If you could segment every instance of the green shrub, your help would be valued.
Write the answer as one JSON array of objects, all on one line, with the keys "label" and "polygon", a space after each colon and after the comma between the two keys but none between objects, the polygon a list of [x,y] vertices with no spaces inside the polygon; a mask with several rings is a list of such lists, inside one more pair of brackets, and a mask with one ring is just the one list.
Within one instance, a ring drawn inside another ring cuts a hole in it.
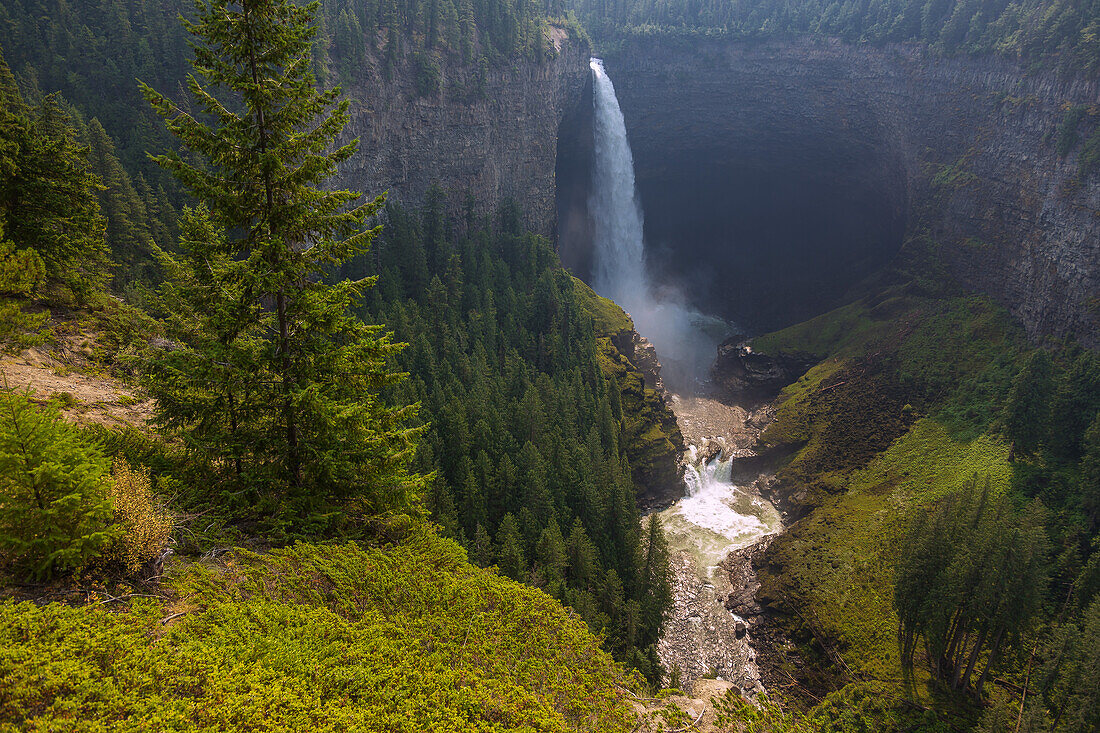
[{"label": "green shrub", "polygon": [[1079,140],[1077,130],[1080,123],[1088,110],[1084,105],[1074,105],[1067,110],[1057,129],[1056,150],[1059,156],[1064,157],[1072,150]]},{"label": "green shrub", "polygon": [[21,572],[43,579],[61,570],[79,568],[97,555],[122,532],[111,525],[112,511],[108,463],[97,444],[87,441],[79,429],[63,421],[56,408],[35,406],[25,394],[0,392],[0,558]]},{"label": "green shrub", "polygon": [[438,59],[432,53],[418,52],[415,57],[416,65],[416,83],[418,95],[426,97],[433,96],[440,91],[442,84],[442,73]]},{"label": "green shrub", "polygon": [[355,545],[298,545],[262,555],[239,550],[206,564],[193,563],[168,580],[178,596],[171,606],[158,599],[135,598],[131,607],[0,602],[0,730],[51,731],[328,731],[534,733],[627,733],[635,728],[635,718],[616,686],[635,684],[607,655],[581,619],[541,592],[469,565],[460,547],[421,528],[397,545],[382,549]]}]

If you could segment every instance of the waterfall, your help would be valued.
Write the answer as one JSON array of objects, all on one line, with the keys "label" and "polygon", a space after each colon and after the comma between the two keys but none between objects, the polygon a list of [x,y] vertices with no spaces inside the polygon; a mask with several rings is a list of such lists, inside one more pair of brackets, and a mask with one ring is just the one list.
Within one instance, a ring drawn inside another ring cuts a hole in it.
[{"label": "waterfall", "polygon": [[597,292],[617,302],[629,311],[650,296],[650,287],[645,272],[643,241],[643,214],[636,194],[632,152],[627,139],[624,118],[618,103],[614,87],[600,59],[592,58],[589,63],[593,73],[595,166],[593,176],[593,187],[589,205],[594,220],[595,270],[593,274],[593,287]]},{"label": "waterfall", "polygon": [[653,343],[661,360],[663,380],[674,392],[692,394],[701,380],[705,379],[716,354],[716,347],[731,331],[733,325],[702,313],[687,304],[677,289],[664,283],[658,292],[647,275],[644,246],[643,210],[635,187],[634,164],[623,115],[612,83],[601,60],[592,57],[594,158],[593,183],[588,205],[593,222],[594,246],[592,286],[597,293],[613,300],[632,316],[637,331]]},{"label": "waterfall", "polygon": [[700,567],[709,573],[732,549],[749,544],[779,528],[781,519],[774,507],[754,492],[734,484],[731,476],[733,459],[717,456],[705,461],[693,444],[688,450],[684,476],[686,492],[684,498],[660,514],[670,546],[674,549],[688,552],[694,556]]}]

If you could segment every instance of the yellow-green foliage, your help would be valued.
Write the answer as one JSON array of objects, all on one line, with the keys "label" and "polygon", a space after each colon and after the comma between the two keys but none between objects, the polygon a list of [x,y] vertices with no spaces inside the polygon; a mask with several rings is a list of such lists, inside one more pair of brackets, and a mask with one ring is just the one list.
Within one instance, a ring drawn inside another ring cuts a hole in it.
[{"label": "yellow-green foliage", "polygon": [[63,421],[56,407],[38,407],[25,395],[2,391],[0,395],[0,561],[17,569],[19,574],[30,573],[42,579],[58,571],[78,568],[99,555],[118,535],[118,530],[110,525],[111,505],[109,494],[110,481],[107,462],[98,446],[87,439],[78,428]]},{"label": "yellow-green foliage", "polygon": [[926,510],[938,499],[959,488],[976,474],[990,477],[992,487],[1002,492],[1009,484],[1008,446],[993,437],[983,436],[968,442],[955,441],[943,426],[928,418],[920,420],[911,430],[865,468],[849,476],[844,483],[845,491],[793,527],[771,547],[784,569],[783,576],[765,575],[763,595],[772,597],[796,595],[804,606],[802,613],[813,628],[854,673],[901,684],[903,675],[897,651],[897,618],[892,606],[893,572],[899,545],[912,512]]},{"label": "yellow-green foliage", "polygon": [[611,300],[598,295],[584,282],[574,277],[573,281],[574,291],[579,305],[587,314],[593,318],[594,327],[597,334],[602,336],[611,335],[619,332],[632,330],[634,326],[632,321],[626,312],[619,306]]},{"label": "yellow-green foliage", "polygon": [[812,368],[795,382],[787,386],[781,393],[775,422],[766,429],[762,436],[765,443],[772,445],[779,445],[805,443],[813,437],[814,415],[810,400],[816,391],[835,382],[830,381],[846,363],[838,359],[830,359],[820,363]]},{"label": "yellow-green foliage", "polygon": [[[763,435],[768,443],[797,450],[792,459],[777,473],[785,496],[809,514],[773,542],[761,578],[761,599],[791,611],[789,629],[804,646],[808,659],[817,659],[847,679],[886,685],[875,695],[895,694],[906,682],[897,651],[897,620],[893,605],[894,568],[901,539],[910,517],[978,476],[1000,491],[1007,490],[1011,473],[1006,442],[988,429],[1026,345],[1018,327],[1011,324],[1002,310],[979,298],[937,300],[896,292],[852,304],[817,319],[755,340],[756,348],[773,353],[798,351],[816,354],[822,361],[782,393],[777,422]],[[820,722],[851,705],[837,700]],[[867,715],[883,725],[889,705]],[[917,669],[917,681],[928,678]]]},{"label": "yellow-green foliage", "polygon": [[715,723],[721,730],[736,731],[740,733],[818,733],[821,729],[810,720],[792,709],[787,709],[764,696],[757,698],[756,704],[749,703],[736,692],[728,691],[723,697],[712,699],[716,714]]},{"label": "yellow-green foliage", "polygon": [[111,492],[115,522],[121,526],[123,533],[114,547],[119,562],[130,572],[134,572],[150,559],[157,556],[166,546],[172,526],[171,516],[153,493],[148,469],[133,469],[122,456],[114,460]]},{"label": "yellow-green foliage", "polygon": [[[630,731],[635,718],[614,687],[628,681],[580,620],[545,594],[469,565],[458,545],[418,529],[403,543],[385,550],[349,544],[321,546],[301,544],[264,555],[238,550],[217,565],[190,566],[171,581],[180,597],[172,605],[139,598],[128,611],[8,603],[0,607],[0,724],[33,731],[434,731]],[[160,621],[176,613],[184,614],[164,625]]]},{"label": "yellow-green foliage", "polygon": [[619,387],[626,452],[636,482],[642,486],[657,489],[676,484],[680,481],[678,461],[684,449],[682,436],[674,415],[658,392],[645,386],[642,374],[616,347],[610,337],[597,338],[597,358],[603,375]]}]

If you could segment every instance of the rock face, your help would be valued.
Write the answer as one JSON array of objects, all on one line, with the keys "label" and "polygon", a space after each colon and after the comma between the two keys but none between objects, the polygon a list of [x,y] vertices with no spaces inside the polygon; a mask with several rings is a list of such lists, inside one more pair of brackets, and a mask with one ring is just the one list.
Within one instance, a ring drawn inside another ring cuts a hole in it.
[{"label": "rock face", "polygon": [[376,59],[364,65],[359,76],[345,88],[352,102],[346,138],[360,138],[360,152],[341,168],[338,184],[373,195],[388,190],[389,198],[410,205],[420,204],[433,182],[446,191],[452,212],[465,212],[468,195],[476,204],[478,213],[492,212],[504,198],[513,198],[522,206],[530,228],[551,238],[555,232],[555,170],[557,129],[563,117],[579,102],[589,74],[587,45],[570,39],[564,30],[551,28],[555,57],[539,62],[518,59],[483,72],[477,68],[443,68],[440,91],[424,95],[417,90],[418,60],[410,54],[398,60],[390,81],[382,81],[382,64]]},{"label": "rock face", "polygon": [[[647,343],[631,329],[629,345],[624,351],[611,337],[598,337],[598,358],[602,372],[619,386],[622,409],[625,447],[635,485],[641,489],[636,501],[642,509],[667,506],[682,496],[684,486],[681,459],[685,449],[683,437],[672,409],[660,391],[650,384],[660,385],[660,366]],[[638,363],[639,355],[644,360],[653,357],[644,367]]]},{"label": "rock face", "polygon": [[777,356],[767,355],[755,352],[749,343],[739,336],[726,340],[718,347],[716,360],[711,369],[711,377],[727,396],[745,404],[749,404],[772,399],[786,386],[794,381],[818,360],[814,357],[782,354]]},{"label": "rock face", "polygon": [[[1026,72],[1004,58],[944,59],[914,46],[869,47],[812,39],[758,43],[695,40],[691,41],[628,41],[605,60],[626,118],[654,263],[693,285],[684,291],[761,331],[801,320],[839,302],[851,286],[895,255],[902,243],[929,243],[923,269],[994,297],[1022,321],[1032,338],[1074,336],[1092,347],[1100,344],[1100,172],[1077,175],[1082,143],[1097,122],[1087,114],[1078,128],[1078,143],[1062,158],[1056,149],[1059,127],[1071,105],[1095,105],[1100,95],[1100,81]],[[765,239],[778,226],[775,241]]]}]

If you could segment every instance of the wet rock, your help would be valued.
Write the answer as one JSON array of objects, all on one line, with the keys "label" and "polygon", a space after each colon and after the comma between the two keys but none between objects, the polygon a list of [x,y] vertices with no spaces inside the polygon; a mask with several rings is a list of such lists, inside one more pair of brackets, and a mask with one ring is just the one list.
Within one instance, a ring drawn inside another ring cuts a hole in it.
[{"label": "wet rock", "polygon": [[666,389],[661,376],[661,366],[655,348],[649,340],[635,332],[633,334],[633,352],[632,361],[643,375],[646,387],[654,390],[661,394],[666,403],[671,405],[671,393]]}]

